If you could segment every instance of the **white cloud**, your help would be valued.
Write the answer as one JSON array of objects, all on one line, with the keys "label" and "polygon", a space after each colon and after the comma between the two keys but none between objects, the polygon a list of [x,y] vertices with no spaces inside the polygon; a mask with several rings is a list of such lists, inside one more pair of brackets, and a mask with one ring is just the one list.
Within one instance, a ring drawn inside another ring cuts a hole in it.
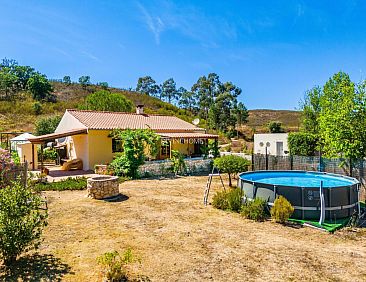
[{"label": "white cloud", "polygon": [[84,56],[97,62],[101,62],[101,60],[97,57],[91,53],[87,51],[84,50],[80,52],[84,55]]},{"label": "white cloud", "polygon": [[160,33],[164,30],[165,26],[164,22],[162,20],[159,16],[152,16],[143,5],[138,2],[137,3],[137,4],[144,17],[144,20],[149,30],[153,33],[156,43],[157,44],[161,43],[160,42]]}]

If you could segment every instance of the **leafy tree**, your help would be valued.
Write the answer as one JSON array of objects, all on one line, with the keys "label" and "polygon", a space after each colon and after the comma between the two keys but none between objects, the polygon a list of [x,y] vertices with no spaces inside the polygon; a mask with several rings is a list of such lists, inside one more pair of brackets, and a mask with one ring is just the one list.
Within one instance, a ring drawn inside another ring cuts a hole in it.
[{"label": "leafy tree", "polygon": [[[198,113],[200,117],[206,119],[210,128],[225,132],[230,130],[233,131],[238,118],[237,102],[237,98],[241,93],[241,89],[234,85],[233,83],[229,82],[222,83],[220,80],[218,75],[214,73],[210,73],[207,77],[203,76],[198,79],[197,83],[193,85],[191,90],[195,93],[199,109]],[[242,108],[242,113],[245,114],[244,108]]]},{"label": "leafy tree", "polygon": [[28,90],[31,92],[33,99],[34,99],[38,101],[42,101],[55,102],[56,100],[56,96],[52,94],[53,88],[46,76],[39,73],[35,73],[32,77],[30,77],[27,83]]},{"label": "leafy tree", "polygon": [[308,156],[314,156],[318,146],[318,137],[316,134],[305,132],[291,132],[293,133],[289,133],[288,139],[288,143],[289,149],[291,155]]},{"label": "leafy tree", "polygon": [[108,111],[119,112],[130,112],[133,110],[134,106],[133,102],[125,97],[124,95],[117,93],[112,93],[105,90],[101,90],[87,96],[83,105],[82,104],[79,108],[86,110]]},{"label": "leafy tree", "polygon": [[80,76],[78,80],[80,84],[81,84],[84,89],[86,89],[87,86],[91,84],[90,77],[91,76]]},{"label": "leafy tree", "polygon": [[132,130],[128,129],[126,130],[115,130],[111,133],[111,137],[122,141],[123,150],[122,154],[114,159],[110,165],[115,174],[119,176],[125,176],[133,178],[138,178],[138,170],[139,166],[143,164],[145,159],[148,154],[153,157],[157,155],[160,142],[160,136],[153,131],[149,129],[142,129]]},{"label": "leafy tree", "polygon": [[69,76],[64,76],[63,79],[63,83],[68,84],[66,85],[70,85],[72,82],[71,81],[71,77]]},{"label": "leafy tree", "polygon": [[236,99],[228,92],[223,92],[217,96],[214,102],[211,106],[209,112],[208,121],[210,128],[218,130],[225,132],[230,128],[234,127],[236,122],[236,115],[234,114]]},{"label": "leafy tree", "polygon": [[146,77],[140,77],[138,80],[137,84],[136,91],[146,95],[157,97],[160,93],[161,92],[160,88],[156,83],[156,81],[149,76],[144,76]]},{"label": "leafy tree", "polygon": [[235,110],[236,112],[237,118],[237,122],[238,126],[241,126],[242,124],[247,122],[249,115],[248,111],[244,104],[241,102],[239,102]]},{"label": "leafy tree", "polygon": [[10,186],[0,189],[0,256],[4,261],[6,265],[12,264],[21,253],[26,252],[39,246],[43,227],[46,226],[47,213],[41,210],[42,202],[41,196],[18,182],[15,182]]},{"label": "leafy tree", "polygon": [[220,172],[227,173],[228,173],[229,179],[229,184],[230,188],[232,186],[231,175],[234,174],[238,174],[236,173],[247,171],[248,168],[250,164],[250,161],[244,158],[238,156],[232,155],[228,155],[220,157],[214,160],[214,166],[220,170]]},{"label": "leafy tree", "polygon": [[18,65],[18,62],[17,61],[13,59],[9,59],[5,57],[5,58],[1,60],[0,67],[0,69],[5,68],[3,67],[12,69],[14,67]]},{"label": "leafy tree", "polygon": [[26,90],[27,88],[28,82],[31,77],[37,74],[33,67],[27,66],[23,66],[15,65],[15,66],[11,68],[11,72],[18,78],[17,81],[17,89],[20,90]]},{"label": "leafy tree", "polygon": [[218,75],[214,73],[210,73],[207,77],[205,76],[200,77],[196,83],[192,86],[191,91],[194,92],[196,97],[197,97],[199,110],[199,116],[207,120],[210,108],[214,101],[214,98],[221,92],[222,88],[222,83],[221,83]]},{"label": "leafy tree", "polygon": [[284,129],[282,127],[282,123],[278,121],[272,121],[268,123],[268,129],[270,133],[283,133],[284,131]]},{"label": "leafy tree", "polygon": [[310,90],[306,92],[305,96],[303,101],[301,101],[300,106],[302,110],[302,119],[303,131],[315,134],[318,134],[319,130],[318,120],[320,113],[321,109],[320,104],[320,99],[322,95],[322,89],[319,87],[315,87]]},{"label": "leafy tree", "polygon": [[366,155],[366,102],[365,81],[357,86],[352,82],[347,74],[343,72],[339,72],[327,81],[323,88],[323,93],[320,98],[319,128],[319,133],[323,147],[322,149],[327,157],[341,157],[353,160],[356,159],[363,159]]},{"label": "leafy tree", "polygon": [[161,98],[164,98],[170,103],[178,97],[178,92],[176,88],[176,84],[173,78],[171,78],[163,82],[161,89]]},{"label": "leafy tree", "polygon": [[96,84],[101,87],[102,87],[102,89],[106,90],[108,87],[109,86],[107,82],[100,82]]},{"label": "leafy tree", "polygon": [[6,100],[13,98],[13,96],[17,91],[17,89],[18,77],[12,73],[11,73],[9,68],[5,67],[2,67],[0,71],[0,93],[4,93],[3,94]]},{"label": "leafy tree", "polygon": [[196,102],[194,93],[190,91],[187,91],[185,88],[181,87],[178,89],[179,97],[180,95],[179,103],[178,103],[181,108],[188,110],[192,112],[196,109]]},{"label": "leafy tree", "polygon": [[35,124],[35,135],[39,136],[42,135],[53,133],[54,133],[57,127],[61,120],[61,117],[59,116],[52,116],[50,117],[46,117],[38,119]]}]

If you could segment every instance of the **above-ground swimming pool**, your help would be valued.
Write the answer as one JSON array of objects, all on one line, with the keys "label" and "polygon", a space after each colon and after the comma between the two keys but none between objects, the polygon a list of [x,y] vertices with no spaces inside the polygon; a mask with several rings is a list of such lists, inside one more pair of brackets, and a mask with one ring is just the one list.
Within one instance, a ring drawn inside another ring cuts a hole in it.
[{"label": "above-ground swimming pool", "polygon": [[294,171],[257,171],[253,172],[247,172],[240,174],[238,185],[243,191],[245,195],[248,199],[261,198],[266,200],[271,207],[277,195],[282,195],[293,205],[295,209],[292,217],[299,219],[319,219],[321,214],[321,193],[323,194],[324,200],[323,204],[325,208],[325,219],[333,221],[339,219],[348,217],[358,210],[359,196],[359,181],[354,178],[335,174],[316,172]]}]

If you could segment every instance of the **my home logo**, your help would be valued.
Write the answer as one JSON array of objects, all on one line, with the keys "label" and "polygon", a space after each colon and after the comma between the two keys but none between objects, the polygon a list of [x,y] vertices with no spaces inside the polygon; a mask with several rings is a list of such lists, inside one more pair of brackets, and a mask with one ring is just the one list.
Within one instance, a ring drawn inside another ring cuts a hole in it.
[{"label": "my home logo", "polygon": [[175,138],[171,139],[163,139],[162,142],[163,145],[169,143],[170,140],[172,144],[197,144],[204,145],[205,143],[205,139],[197,138],[191,138],[187,139],[183,138]]}]

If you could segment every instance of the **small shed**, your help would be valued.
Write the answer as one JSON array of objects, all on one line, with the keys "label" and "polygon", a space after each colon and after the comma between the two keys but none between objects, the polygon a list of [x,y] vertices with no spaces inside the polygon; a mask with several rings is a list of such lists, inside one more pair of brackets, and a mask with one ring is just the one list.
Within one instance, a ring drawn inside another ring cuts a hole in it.
[{"label": "small shed", "polygon": [[[16,151],[17,152],[20,159],[20,162],[23,163],[27,162],[30,168],[34,166],[37,167],[38,163],[37,156],[37,148],[33,146],[32,145],[30,141],[28,139],[36,137],[30,133],[23,133],[11,139],[10,140],[10,147],[12,151]],[[35,155],[37,157],[31,157]]]},{"label": "small shed", "polygon": [[19,135],[11,139],[10,138],[11,150],[13,151],[17,150],[17,144],[22,144],[28,142],[29,137],[30,138],[34,138],[35,136],[30,133],[23,133]]}]

